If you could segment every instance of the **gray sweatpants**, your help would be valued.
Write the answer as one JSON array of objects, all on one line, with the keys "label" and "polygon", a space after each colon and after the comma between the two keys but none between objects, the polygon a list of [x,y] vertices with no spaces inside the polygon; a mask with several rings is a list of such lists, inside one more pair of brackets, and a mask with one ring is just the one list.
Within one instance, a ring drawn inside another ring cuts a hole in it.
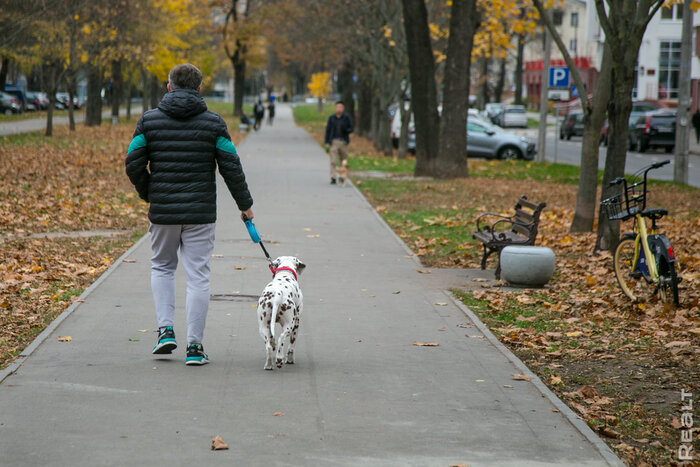
[{"label": "gray sweatpants", "polygon": [[215,223],[210,224],[170,225],[151,224],[149,230],[151,234],[152,252],[151,285],[155,304],[158,327],[173,326],[175,303],[175,284],[174,275],[178,262],[178,248],[183,263],[187,282],[186,301],[187,343],[201,343],[208,310],[210,294],[210,258],[213,250],[215,233]]}]

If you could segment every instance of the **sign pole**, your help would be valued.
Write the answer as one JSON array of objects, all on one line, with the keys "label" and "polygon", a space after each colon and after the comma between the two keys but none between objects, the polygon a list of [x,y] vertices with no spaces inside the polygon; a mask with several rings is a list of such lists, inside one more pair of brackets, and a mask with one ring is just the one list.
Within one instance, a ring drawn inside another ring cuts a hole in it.
[{"label": "sign pole", "polygon": [[548,111],[548,93],[549,69],[552,39],[550,34],[546,27],[544,29],[545,36],[544,48],[543,67],[541,81],[540,106],[539,127],[537,148],[536,161],[542,162],[545,161],[546,149],[547,109]]}]

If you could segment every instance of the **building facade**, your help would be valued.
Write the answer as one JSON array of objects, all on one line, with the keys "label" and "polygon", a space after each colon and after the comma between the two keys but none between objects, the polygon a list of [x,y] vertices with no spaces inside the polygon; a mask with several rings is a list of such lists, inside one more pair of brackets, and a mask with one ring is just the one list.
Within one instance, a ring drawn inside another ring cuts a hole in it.
[{"label": "building facade", "polygon": [[[680,54],[682,23],[682,5],[676,3],[670,8],[661,8],[650,21],[641,44],[636,69],[636,81],[632,99],[654,102],[671,107],[677,106],[680,69]],[[593,0],[567,0],[559,11],[554,13],[553,17],[558,25],[557,29],[579,69],[590,95],[595,84],[602,57],[602,53],[605,36],[600,25]],[[530,107],[538,107],[543,53],[542,41],[532,42],[526,47],[524,81]],[[700,21],[700,10],[694,16],[693,47],[691,73],[691,93],[692,97],[691,112],[700,107]],[[553,44],[550,62],[551,66],[564,66],[563,59],[557,47]]]}]

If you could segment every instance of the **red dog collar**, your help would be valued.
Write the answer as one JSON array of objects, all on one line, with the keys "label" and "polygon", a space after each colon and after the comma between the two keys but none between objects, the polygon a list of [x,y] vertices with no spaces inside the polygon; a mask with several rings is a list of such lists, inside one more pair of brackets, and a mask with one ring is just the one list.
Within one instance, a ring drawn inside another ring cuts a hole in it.
[{"label": "red dog collar", "polygon": [[274,277],[278,271],[285,270],[291,272],[294,276],[296,281],[297,279],[298,281],[296,272],[291,268],[287,267],[280,267],[275,269],[271,268],[273,275],[273,279]]}]

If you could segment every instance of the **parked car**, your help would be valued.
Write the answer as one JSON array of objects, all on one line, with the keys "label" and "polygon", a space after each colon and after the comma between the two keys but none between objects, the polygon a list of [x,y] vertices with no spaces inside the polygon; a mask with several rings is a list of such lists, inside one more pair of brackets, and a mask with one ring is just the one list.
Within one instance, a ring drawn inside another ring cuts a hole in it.
[{"label": "parked car", "polygon": [[[61,109],[68,109],[69,105],[69,100],[70,98],[68,92],[57,92],[56,95],[56,108]],[[77,96],[73,96],[73,105],[75,109],[80,109],[81,103]]]},{"label": "parked car", "polygon": [[572,136],[582,136],[584,131],[583,118],[583,113],[580,111],[572,111],[567,114],[560,127],[559,136],[561,140],[565,139],[570,140]]},{"label": "parked car", "polygon": [[504,104],[498,103],[487,103],[484,110],[483,114],[484,118],[488,119],[492,124],[497,124],[498,119],[499,119],[505,108]]},{"label": "parked car", "polygon": [[31,91],[26,94],[27,98],[27,102],[26,107],[27,110],[47,110],[49,103],[49,101],[45,93],[39,92],[31,92]]},{"label": "parked car", "polygon": [[473,118],[469,116],[467,122],[467,152],[469,157],[478,156],[485,157],[491,159],[495,158],[502,159],[523,159],[532,160],[536,152],[535,144],[525,137],[518,136],[507,132],[480,119]]},{"label": "parked car", "polygon": [[506,106],[498,119],[498,125],[505,128],[508,127],[518,127],[527,128],[527,117],[524,106],[520,105],[509,105]]},{"label": "parked car", "polygon": [[0,112],[6,114],[10,114],[21,113],[22,109],[21,105],[17,97],[13,95],[4,92],[0,92]]},{"label": "parked car", "polygon": [[675,146],[676,120],[676,110],[665,109],[646,113],[639,117],[629,135],[629,150],[635,150],[641,153],[650,148],[663,148],[669,153],[673,152]]},{"label": "parked car", "polygon": [[5,93],[15,97],[20,107],[20,112],[23,112],[25,110],[26,102],[26,96],[24,91],[20,88],[14,85],[6,84],[4,91]]},{"label": "parked car", "polygon": [[632,130],[636,123],[638,119],[646,113],[655,111],[660,109],[657,105],[646,102],[641,101],[639,102],[633,102],[632,106],[632,110],[628,122],[628,126],[629,130]]}]

